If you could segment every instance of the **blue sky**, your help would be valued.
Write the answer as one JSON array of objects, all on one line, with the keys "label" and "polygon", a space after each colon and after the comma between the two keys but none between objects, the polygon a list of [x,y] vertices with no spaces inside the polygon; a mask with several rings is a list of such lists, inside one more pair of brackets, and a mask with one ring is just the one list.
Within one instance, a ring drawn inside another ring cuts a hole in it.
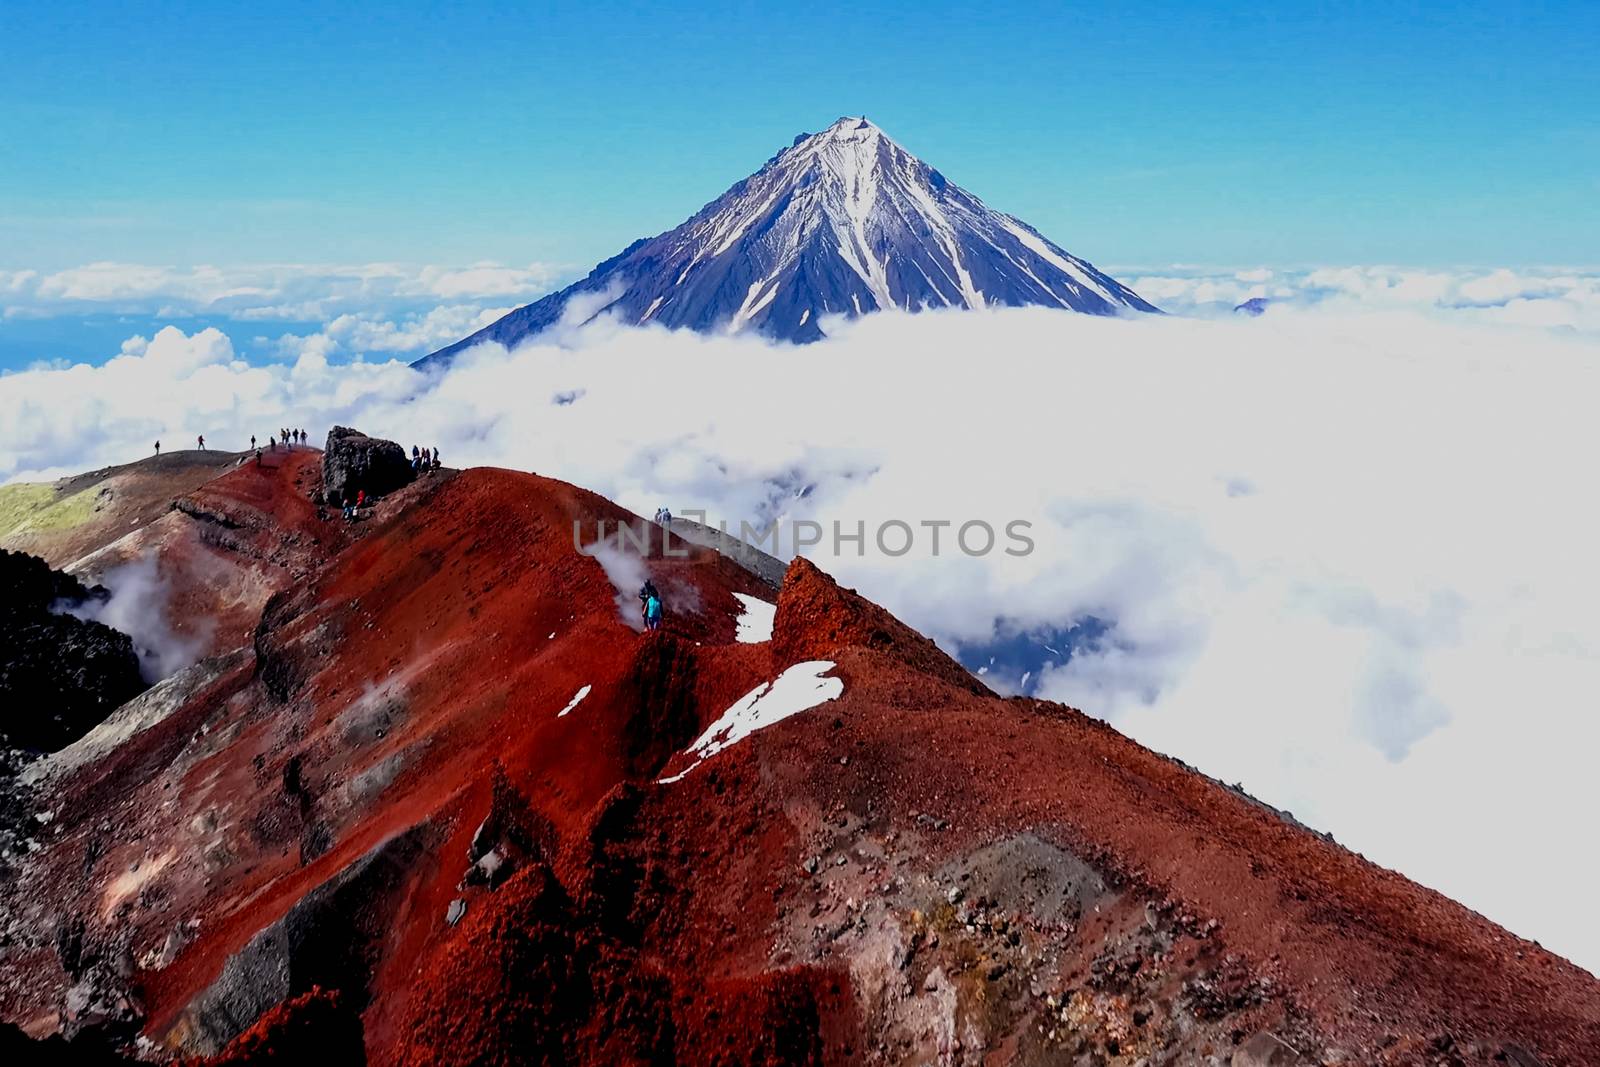
[{"label": "blue sky", "polygon": [[88,2],[66,8],[13,4],[0,13],[0,268],[49,270],[103,260],[165,264],[291,262],[552,263],[581,271],[636,237],[671,227],[802,131],[863,112],[912,150],[996,206],[1025,218],[1071,250],[1104,264],[1585,264],[1600,258],[1600,79],[1591,49],[1600,36],[1600,5],[1230,4],[1010,5],[983,11],[964,5],[702,4],[672,13],[644,4],[560,4],[532,10],[393,3],[330,13],[325,4],[214,4],[158,9]]},{"label": "blue sky", "polygon": [[[237,447],[288,422],[320,433],[335,423],[440,446],[446,463],[547,471],[642,511],[664,503],[746,519],[797,477],[810,485],[798,517],[900,513],[937,488],[937,515],[1036,515],[1041,549],[1008,575],[975,560],[837,562],[840,578],[934,635],[982,646],[992,619],[1060,631],[1090,616],[1113,621],[1119,640],[1074,658],[1045,694],[1109,715],[1138,740],[1204,767],[1593,968],[1600,965],[1600,929],[1564,921],[1572,893],[1593,897],[1600,866],[1548,812],[1593,811],[1600,722],[1573,700],[1600,691],[1600,617],[1594,612],[1596,507],[1589,485],[1600,432],[1589,410],[1600,385],[1600,3],[1141,5],[698,5],[686,13],[600,3],[522,10],[383,4],[42,5],[0,2],[0,479],[41,480],[145,455],[156,439]],[[595,328],[573,342],[496,353],[426,382],[405,365],[688,215],[801,133],[861,112],[958,183],[1106,268],[1173,314],[1120,322],[1027,309],[980,315],[869,315],[806,352],[807,374],[754,338]],[[1066,438],[1117,442],[1087,462],[1061,462]],[[957,402],[962,435],[926,416]],[[1231,311],[1255,296],[1274,305],[1258,320]]]}]

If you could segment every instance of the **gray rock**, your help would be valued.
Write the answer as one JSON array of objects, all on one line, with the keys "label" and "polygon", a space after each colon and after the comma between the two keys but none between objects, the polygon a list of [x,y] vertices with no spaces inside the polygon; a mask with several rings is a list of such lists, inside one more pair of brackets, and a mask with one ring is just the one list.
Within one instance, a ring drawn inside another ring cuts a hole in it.
[{"label": "gray rock", "polygon": [[337,425],[328,433],[323,458],[323,501],[330,506],[339,507],[345,498],[355,499],[359,492],[365,491],[369,498],[383,496],[409,484],[415,476],[405,450],[393,441],[371,438],[357,430]]},{"label": "gray rock", "polygon": [[1257,1034],[1236,1051],[1231,1058],[1232,1067],[1294,1067],[1305,1062],[1296,1050],[1271,1033],[1263,1031]]},{"label": "gray rock", "polygon": [[435,840],[431,828],[424,822],[378,846],[305,894],[282,918],[260,929],[238,952],[226,959],[218,976],[186,1005],[169,1034],[184,1052],[212,1056],[257,1020],[266,1010],[312,984],[360,990],[374,945],[390,934],[384,921],[425,851]]},{"label": "gray rock", "polygon": [[446,917],[447,924],[454,927],[467,912],[467,902],[460,897],[452,900],[448,906]]}]

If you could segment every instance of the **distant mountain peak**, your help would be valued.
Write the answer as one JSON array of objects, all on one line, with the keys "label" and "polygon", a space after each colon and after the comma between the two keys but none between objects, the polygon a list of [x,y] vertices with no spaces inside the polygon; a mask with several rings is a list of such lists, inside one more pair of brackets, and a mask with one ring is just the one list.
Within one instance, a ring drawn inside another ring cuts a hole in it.
[{"label": "distant mountain peak", "polygon": [[843,116],[819,133],[800,135],[765,164],[675,229],[636,243],[572,286],[512,312],[487,328],[424,359],[439,360],[485,340],[510,346],[551,327],[580,307],[583,321],[606,313],[633,325],[650,323],[710,332],[751,330],[775,339],[803,342],[821,339],[824,319],[892,308],[910,312],[939,307],[1048,306],[1101,315],[1157,310],[1130,289],[1052,243],[1023,221],[992,209],[901,146],[864,116]]}]

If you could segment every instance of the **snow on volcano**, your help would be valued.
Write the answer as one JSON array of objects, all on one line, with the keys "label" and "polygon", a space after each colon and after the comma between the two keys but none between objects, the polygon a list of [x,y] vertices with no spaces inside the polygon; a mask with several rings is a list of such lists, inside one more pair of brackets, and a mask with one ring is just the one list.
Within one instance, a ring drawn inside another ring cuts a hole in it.
[{"label": "snow on volcano", "polygon": [[803,342],[821,339],[827,316],[859,316],[876,310],[1038,305],[1104,315],[1158,310],[1130,289],[1049,241],[1027,223],[991,208],[903,148],[865,118],[845,116],[820,133],[803,135],[676,229],[634,243],[577,283],[508,314],[480,331],[419,361],[440,361],[486,340],[510,347],[559,323],[580,324],[607,313],[628,324],[650,323],[702,331],[750,330],[775,339]]}]

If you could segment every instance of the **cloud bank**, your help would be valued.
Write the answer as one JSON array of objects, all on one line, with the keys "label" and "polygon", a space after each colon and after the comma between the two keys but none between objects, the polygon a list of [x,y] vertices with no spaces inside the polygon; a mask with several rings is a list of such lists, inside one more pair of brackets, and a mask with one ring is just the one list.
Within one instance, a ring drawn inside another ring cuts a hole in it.
[{"label": "cloud bank", "polygon": [[1245,788],[1360,851],[1595,969],[1600,967],[1600,930],[1570,920],[1570,902],[1600,890],[1600,863],[1573,828],[1597,803],[1591,764],[1600,736],[1594,701],[1600,692],[1600,513],[1591,490],[1600,429],[1590,409],[1600,390],[1600,339],[1585,330],[1486,320],[1426,303],[1359,310],[1337,301],[1286,302],[1262,317],[1099,319],[1043,310],[878,315],[835,327],[832,341],[802,348],[600,323],[549,343],[473,350],[448,371],[427,376],[395,361],[334,363],[310,340],[291,362],[262,368],[237,359],[226,335],[165,330],[102,365],[0,376],[0,479],[72,471],[147,454],[155,438],[235,446],[286,422],[322,432],[335,422],[440,448],[447,465],[499,464],[558,476],[595,489],[648,516],[661,504],[730,520],[809,519],[824,525],[1029,520],[1036,549],[1029,555],[932,553],[924,538],[904,557],[818,545],[818,562],[958,653],[1028,634],[1077,644],[996,685],[1026,688],[1105,717],[1139,740]]},{"label": "cloud bank", "polygon": [[341,265],[299,264],[177,268],[157,265],[99,262],[57,271],[0,270],[0,319],[57,317],[106,312],[180,318],[203,315],[246,321],[327,321],[346,313],[368,318],[406,314],[425,315],[435,309],[467,305],[504,307],[526,302],[550,290],[565,270],[557,265],[536,263],[518,267],[488,262],[462,267],[384,263]]},{"label": "cloud bank", "polygon": [[1249,300],[1263,301],[1269,309],[1318,307],[1351,312],[1380,309],[1446,313],[1460,322],[1538,326],[1600,332],[1600,271],[1560,268],[1442,270],[1379,266],[1301,268],[1297,269],[1261,268],[1234,270],[1188,267],[1149,271],[1134,270],[1123,276],[1136,291],[1166,309],[1189,315],[1224,315]]}]

